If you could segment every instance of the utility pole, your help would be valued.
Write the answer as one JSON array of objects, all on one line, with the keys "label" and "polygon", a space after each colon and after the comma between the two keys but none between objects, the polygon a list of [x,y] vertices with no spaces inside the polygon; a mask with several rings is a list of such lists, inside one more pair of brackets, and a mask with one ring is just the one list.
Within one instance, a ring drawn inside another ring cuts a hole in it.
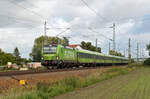
[{"label": "utility pole", "polygon": [[129,37],[128,46],[128,58],[130,62],[131,60],[131,44],[130,43],[131,39]]},{"label": "utility pole", "polygon": [[124,58],[126,55],[126,49],[124,49]]},{"label": "utility pole", "polygon": [[110,53],[110,41],[109,43],[109,47],[108,56]]},{"label": "utility pole", "polygon": [[47,33],[47,22],[45,20],[44,27],[44,45],[48,44],[47,43],[46,37]]},{"label": "utility pole", "polygon": [[114,22],[113,25],[114,26],[108,27],[113,29],[113,40],[112,38],[113,46],[113,51],[117,50],[116,49],[115,38],[115,33],[116,35],[115,30],[116,26]]},{"label": "utility pole", "polygon": [[144,50],[142,48],[142,58],[144,58]]},{"label": "utility pole", "polygon": [[139,43],[137,43],[137,63],[139,60],[138,61],[139,56]]},{"label": "utility pole", "polygon": [[[111,40],[113,44],[113,51],[116,51],[116,42],[115,42],[115,39],[116,39],[116,24],[114,22],[112,26],[109,27],[106,27],[106,28],[112,28],[113,29],[113,36],[112,39],[109,39],[109,40]],[[108,39],[108,38],[107,39]]]},{"label": "utility pole", "polygon": [[[97,51],[97,37],[96,39],[95,45],[96,47],[96,53]],[[95,68],[96,66],[96,55],[95,57]]]},{"label": "utility pole", "polygon": [[113,29],[113,48],[114,52],[116,50],[115,37],[115,33],[116,35],[115,30],[115,24],[114,22],[112,27]]},{"label": "utility pole", "polygon": [[96,53],[97,51],[97,37],[96,40],[96,44],[95,42],[96,46],[95,44],[96,48]]},{"label": "utility pole", "polygon": [[140,43],[139,45],[139,55],[140,53],[139,58],[142,58],[142,51]]}]

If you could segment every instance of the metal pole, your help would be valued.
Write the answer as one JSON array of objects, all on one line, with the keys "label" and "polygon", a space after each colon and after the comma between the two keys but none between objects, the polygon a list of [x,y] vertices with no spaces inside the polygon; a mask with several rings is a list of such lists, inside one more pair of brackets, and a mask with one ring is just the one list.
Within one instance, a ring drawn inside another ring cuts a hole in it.
[{"label": "metal pole", "polygon": [[142,48],[142,58],[144,58],[144,52]]},{"label": "metal pole", "polygon": [[126,49],[124,49],[124,57],[126,57]]},{"label": "metal pole", "polygon": [[110,42],[109,45],[109,50],[108,54],[110,54]]},{"label": "metal pole", "polygon": [[113,23],[113,50],[115,51],[116,50],[115,37],[115,23]]},{"label": "metal pole", "polygon": [[137,42],[137,63],[139,60],[138,61],[139,56],[139,44]]},{"label": "metal pole", "polygon": [[46,40],[47,30],[46,32],[47,29],[46,24],[47,26],[47,22],[45,20],[44,27],[44,45],[48,44],[47,43]]},{"label": "metal pole", "polygon": [[96,53],[97,51],[97,38],[96,41],[95,45],[96,43]]},{"label": "metal pole", "polygon": [[142,54],[142,52],[140,44],[139,45],[139,55],[140,53],[139,58],[141,58]]},{"label": "metal pole", "polygon": [[[96,49],[96,53],[97,51],[97,37],[96,40],[96,44],[95,42]],[[95,68],[96,66],[96,58],[97,54],[95,57]]]},{"label": "metal pole", "polygon": [[129,37],[128,46],[128,58],[130,62],[131,60],[131,43],[130,45],[131,39]]}]

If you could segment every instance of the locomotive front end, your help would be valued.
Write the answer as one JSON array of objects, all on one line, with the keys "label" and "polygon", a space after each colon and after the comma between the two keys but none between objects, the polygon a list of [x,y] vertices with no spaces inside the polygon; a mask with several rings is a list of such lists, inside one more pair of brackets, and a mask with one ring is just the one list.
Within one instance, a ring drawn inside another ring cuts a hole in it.
[{"label": "locomotive front end", "polygon": [[58,59],[57,54],[57,45],[46,45],[43,47],[42,54],[42,65],[43,65],[47,67],[52,66],[56,66],[57,64],[57,57]]}]

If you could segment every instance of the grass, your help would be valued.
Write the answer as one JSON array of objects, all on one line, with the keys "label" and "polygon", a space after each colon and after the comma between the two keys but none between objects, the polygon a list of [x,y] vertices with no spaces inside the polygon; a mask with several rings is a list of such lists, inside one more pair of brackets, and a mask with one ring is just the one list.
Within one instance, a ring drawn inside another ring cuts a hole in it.
[{"label": "grass", "polygon": [[[22,95],[18,96],[11,97],[11,99],[13,98],[14,99],[49,99],[55,96],[57,96],[64,93],[73,91],[73,90],[81,88],[87,87],[91,85],[95,84],[102,81],[110,79],[119,75],[123,75],[128,73],[136,69],[135,65],[133,66],[124,67],[116,68],[116,67],[109,70],[104,73],[96,73],[85,78],[74,77],[66,78],[64,79],[51,84],[47,83],[38,83],[34,89],[31,90],[33,91],[26,91],[20,94]],[[10,97],[7,98],[10,99]]]},{"label": "grass", "polygon": [[[150,90],[150,72],[150,68],[148,67],[142,67],[133,72],[129,73],[126,75],[123,74],[123,75],[115,77],[111,79],[109,79],[91,86],[92,87],[84,88],[82,89],[74,92],[59,96],[55,99],[150,99],[150,94],[149,96]],[[73,96],[75,97],[72,97]]]}]

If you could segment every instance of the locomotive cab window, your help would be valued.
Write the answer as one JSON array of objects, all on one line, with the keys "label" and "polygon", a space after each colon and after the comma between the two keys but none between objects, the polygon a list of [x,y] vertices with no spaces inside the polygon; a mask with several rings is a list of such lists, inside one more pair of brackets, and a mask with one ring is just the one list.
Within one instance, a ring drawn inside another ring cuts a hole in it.
[{"label": "locomotive cab window", "polygon": [[57,50],[57,46],[44,46],[43,51],[44,54],[56,54]]}]

